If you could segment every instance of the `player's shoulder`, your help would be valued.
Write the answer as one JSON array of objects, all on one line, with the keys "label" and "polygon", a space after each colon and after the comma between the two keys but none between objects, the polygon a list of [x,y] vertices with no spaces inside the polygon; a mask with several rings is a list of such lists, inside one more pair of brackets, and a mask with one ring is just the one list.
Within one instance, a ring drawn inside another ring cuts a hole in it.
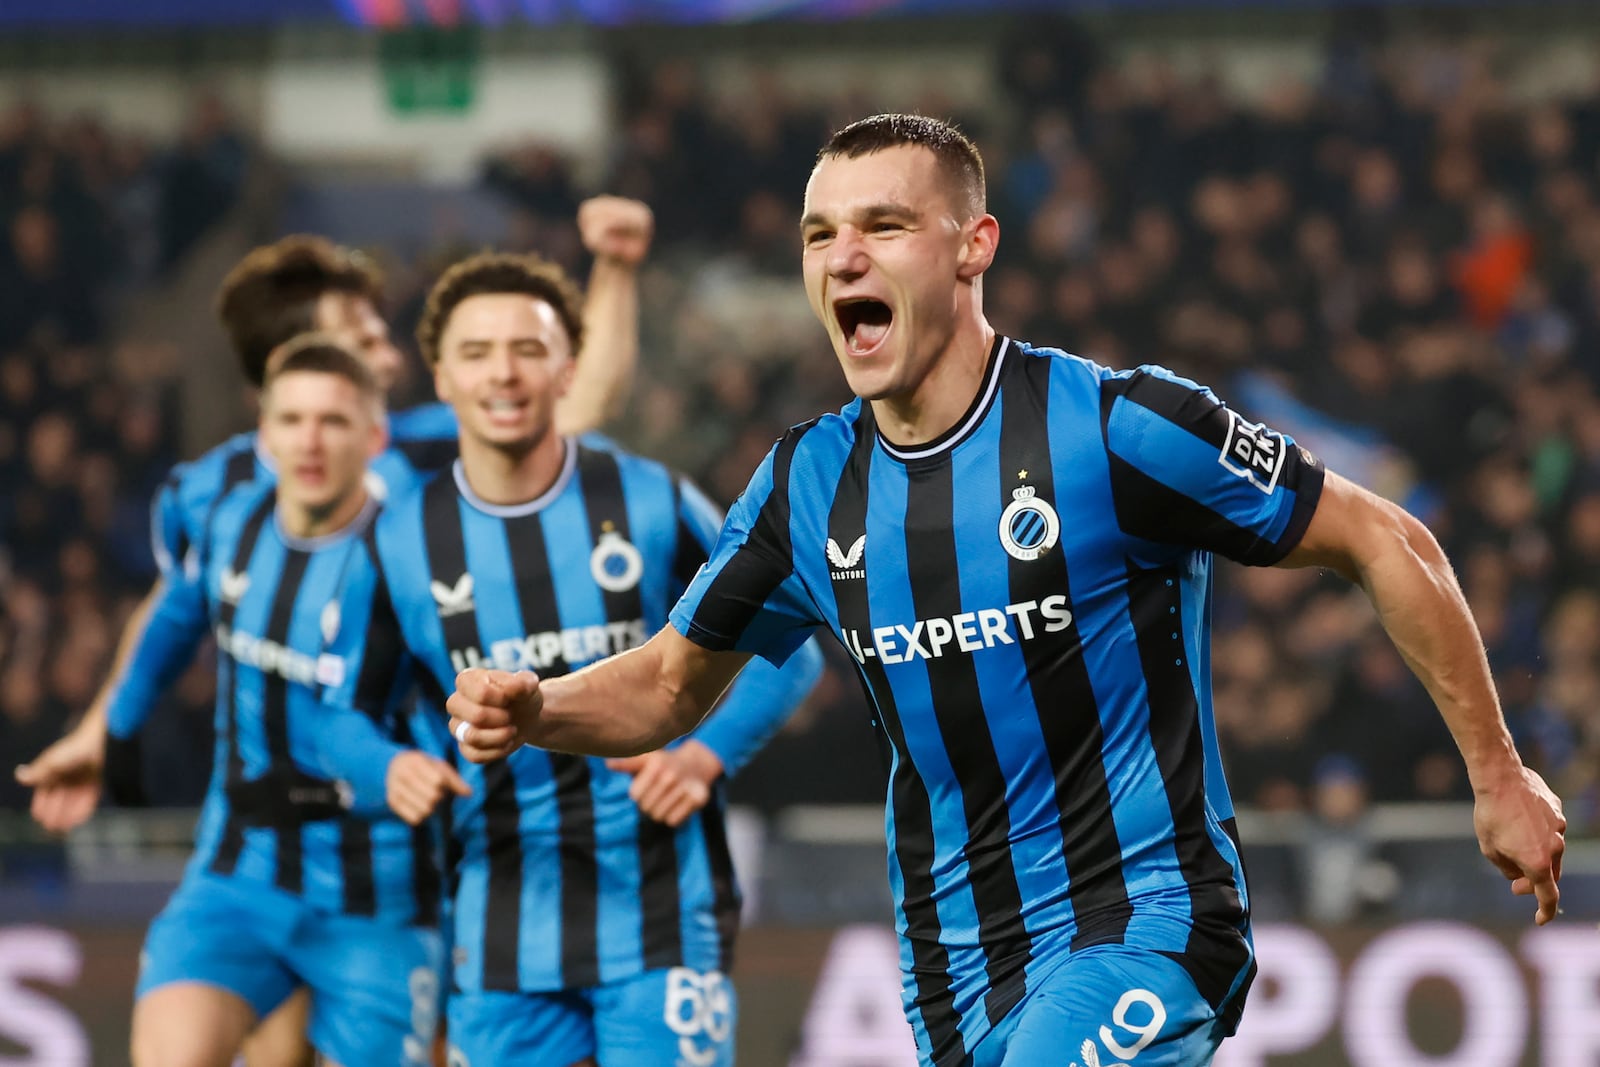
[{"label": "player's shoulder", "polygon": [[176,465],[168,481],[187,502],[197,499],[209,499],[244,482],[258,480],[267,469],[259,454],[256,432],[239,433],[195,458]]},{"label": "player's shoulder", "polygon": [[1162,365],[1147,363],[1123,370],[1108,371],[1103,383],[1104,389],[1113,395],[1126,396],[1138,402],[1148,401],[1158,404],[1165,398],[1175,402],[1198,398],[1213,405],[1220,402],[1209,388]]},{"label": "player's shoulder", "polygon": [[[397,536],[415,541],[421,536],[418,532],[423,525],[427,502],[433,494],[429,491],[442,479],[451,479],[453,475],[449,467],[421,472],[397,486],[388,487],[370,526],[369,538]],[[449,496],[454,501],[455,493]]]},{"label": "player's shoulder", "polygon": [[1052,384],[1062,384],[1072,387],[1098,387],[1126,372],[1120,372],[1089,358],[1059,347],[1034,344],[1024,340],[1012,338],[1007,340],[1006,357],[1013,367],[1031,368],[1043,365],[1047,368]]},{"label": "player's shoulder", "polygon": [[219,498],[211,512],[211,525],[219,534],[237,533],[259,513],[263,513],[272,506],[276,498],[276,484],[274,480],[256,479],[235,485]]},{"label": "player's shoulder", "polygon": [[596,462],[615,465],[625,493],[644,492],[653,497],[667,492],[672,495],[661,499],[675,499],[690,482],[684,474],[662,461],[631,451],[612,439],[591,430],[575,439],[578,449],[578,465],[580,472],[590,470]]},{"label": "player's shoulder", "polygon": [[458,433],[458,424],[453,411],[448,405],[438,402],[433,402],[390,413],[389,424],[391,440],[398,444],[419,441],[454,440]]},{"label": "player's shoulder", "polygon": [[836,412],[826,413],[788,428],[774,447],[774,456],[801,470],[820,466],[833,467],[855,447],[860,433],[871,433],[870,420],[864,421],[869,407],[858,397]]}]

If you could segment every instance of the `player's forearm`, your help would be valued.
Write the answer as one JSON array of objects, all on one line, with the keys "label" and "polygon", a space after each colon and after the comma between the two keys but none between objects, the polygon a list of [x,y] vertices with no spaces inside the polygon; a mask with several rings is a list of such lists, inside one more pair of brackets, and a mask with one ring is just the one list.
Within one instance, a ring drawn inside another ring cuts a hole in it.
[{"label": "player's forearm", "polygon": [[725,687],[726,679],[713,693],[704,681],[697,684],[673,666],[662,650],[662,634],[645,645],[568,675],[542,683],[544,704],[536,725],[524,738],[541,748],[606,757],[632,756],[658,749],[694,728]]},{"label": "player's forearm", "polygon": [[136,631],[132,625],[124,632],[124,643],[132,635],[132,651],[122,658],[121,669],[112,676],[103,713],[108,731],[115,736],[125,738],[137,733],[167,687],[174,682],[190,662],[206,629],[205,610],[197,587],[164,581]]},{"label": "player's forearm", "polygon": [[108,710],[119,681],[132,661],[142,636],[164,589],[164,580],[158,578],[156,582],[131,612],[120,634],[110,671],[76,728],[82,730],[94,730],[103,734],[106,730]]},{"label": "player's forearm", "polygon": [[1403,658],[1428,690],[1463,755],[1474,789],[1491,789],[1504,775],[1520,773],[1521,764],[1498,702],[1481,637],[1451,567],[1436,540],[1419,521],[1395,507],[1376,540],[1378,548],[1355,562],[1356,577],[1374,604],[1384,626]]},{"label": "player's forearm", "polygon": [[557,410],[558,431],[571,436],[595,429],[621,414],[634,380],[639,352],[637,269],[608,257],[597,258],[591,273],[584,314],[584,339],[570,388]]}]

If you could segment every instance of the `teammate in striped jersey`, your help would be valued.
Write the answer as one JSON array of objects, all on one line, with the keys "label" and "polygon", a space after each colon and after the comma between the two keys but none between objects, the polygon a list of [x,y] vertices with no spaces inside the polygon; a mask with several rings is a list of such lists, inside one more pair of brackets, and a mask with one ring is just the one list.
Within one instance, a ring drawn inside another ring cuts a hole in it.
[{"label": "teammate in striped jersey", "polygon": [[[304,330],[329,332],[360,353],[387,392],[395,383],[403,363],[379,312],[383,280],[372,263],[358,254],[318,237],[292,236],[252,251],[229,274],[219,293],[218,312],[248,382],[259,387],[268,353]],[[582,204],[577,221],[584,244],[595,258],[584,315],[590,338],[582,369],[558,412],[563,430],[576,433],[593,428],[614,414],[630,385],[637,354],[636,268],[649,250],[652,216],[645,204],[616,197],[595,197]],[[147,616],[161,589],[157,584],[126,625],[112,674],[77,728],[16,773],[19,780],[35,789],[32,814],[48,831],[65,832],[87,820],[98,802],[105,746],[105,707],[146,628]],[[173,578],[217,503],[236,487],[273,476],[252,432],[238,435],[199,458],[175,469],[153,507],[155,551],[165,581]],[[442,404],[428,404],[390,417],[390,447],[372,466],[382,480],[398,487],[449,463],[456,453],[454,414]],[[246,1051],[251,1067],[297,1067],[307,1059],[302,1036],[304,998],[295,998],[253,1039]],[[149,640],[166,641],[193,628],[150,632]]]},{"label": "teammate in striped jersey", "polygon": [[[319,237],[298,234],[253,250],[230,273],[219,292],[218,313],[248,383],[259,388],[269,353],[307,330],[330,333],[361,354],[386,392],[396,384],[404,362],[380,313],[383,280],[374,263],[360,254]],[[594,429],[618,412],[631,386],[638,347],[636,269],[649,249],[654,221],[646,204],[603,195],[581,204],[578,223],[584,246],[595,257],[583,316],[589,338],[582,367],[558,412],[562,432],[577,434]],[[46,830],[63,834],[84,822],[98,805],[105,732],[105,708],[142,634],[161,587],[155,586],[129,619],[119,643],[115,667],[76,729],[15,772],[19,781],[35,790],[32,815]],[[273,476],[252,432],[241,433],[173,471],[153,507],[155,553],[165,580],[182,561],[215,504],[240,484]],[[456,423],[447,406],[434,403],[390,416],[390,449],[372,465],[382,480],[400,487],[449,464],[455,456]]]},{"label": "teammate in striped jersey", "polygon": [[[613,1067],[732,1063],[735,997],[725,974],[738,921],[738,898],[723,825],[721,780],[745,763],[813,685],[822,663],[813,643],[779,670],[764,664],[738,680],[723,706],[678,747],[617,763],[528,750],[466,774],[473,794],[453,803],[455,969],[448,1028],[454,1055],[471,1064],[600,1064]],[[442,398],[453,405],[461,426],[461,458],[452,471],[388,505],[374,533],[384,581],[376,589],[354,589],[343,616],[362,622],[370,658],[399,644],[385,633],[403,633],[404,662],[365,667],[373,678],[417,674],[445,746],[443,702],[462,668],[485,662],[558,674],[643,643],[707,557],[721,518],[695,488],[656,463],[618,451],[589,448],[555,430],[553,409],[574,370],[572,354],[582,334],[575,294],[558,269],[527,257],[483,254],[452,267],[434,288],[418,333]],[[390,791],[396,810],[418,818],[444,796],[437,788],[421,797]]]},{"label": "teammate in striped jersey", "polygon": [[859,401],[789,432],[773,450],[728,518],[716,550],[662,632],[640,650],[541,686],[530,675],[469,670],[448,702],[468,758],[495,759],[523,741],[569,751],[624,755],[692,727],[712,694],[754,653],[779,662],[813,627],[827,627],[853,655],[891,755],[888,832],[907,1011],[926,1065],[1205,1064],[1238,1020],[1253,969],[1247,894],[1212,722],[1208,636],[1213,553],[1254,565],[1327,566],[1360,583],[1455,733],[1476,790],[1481,846],[1519,892],[1538,895],[1538,923],[1555,916],[1564,826],[1558,799],[1518,758],[1500,713],[1480,640],[1440,547],[1415,518],[1329,472],[1291,439],[1239,416],[1204,389],[1153,366],[1125,373],[998,336],[983,316],[980,284],[998,245],[998,224],[984,209],[982,162],[966,137],[934,119],[882,115],[841,130],[823,150],[808,186],[802,226],[806,290]]},{"label": "teammate in striped jersey", "polygon": [[[326,707],[322,689],[342,685],[346,663],[328,650],[346,627],[339,612],[341,589],[372,568],[363,537],[381,503],[366,488],[367,462],[385,447],[382,391],[359,357],[323,335],[305,335],[281,349],[269,363],[263,388],[260,439],[279,476],[251,483],[220,501],[196,537],[192,578],[167,583],[152,613],[152,626],[213,630],[218,647],[217,750],[193,857],[176,892],[148,931],[131,1028],[136,1067],[226,1067],[248,1032],[303,984],[311,991],[309,1038],[328,1061],[341,1064],[426,1064],[435,1028],[437,974],[443,961],[438,932],[440,877],[431,828],[409,826],[379,807],[371,817],[351,812],[340,785],[324,773],[325,733],[363,715]],[[122,775],[119,747],[140,730],[157,693],[187,665],[183,643],[142,642],[108,710],[110,780]],[[388,768],[400,748],[377,729],[343,729],[336,741],[363,767]],[[463,793],[466,788],[447,763],[413,753]],[[391,708],[378,708],[391,732],[407,736]]]}]

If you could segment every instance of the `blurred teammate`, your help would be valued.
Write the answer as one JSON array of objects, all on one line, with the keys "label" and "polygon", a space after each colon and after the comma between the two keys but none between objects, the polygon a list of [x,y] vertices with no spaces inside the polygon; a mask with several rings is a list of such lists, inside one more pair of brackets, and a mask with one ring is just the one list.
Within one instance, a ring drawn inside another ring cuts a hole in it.
[{"label": "blurred teammate", "polygon": [[530,673],[467,670],[448,703],[469,759],[499,759],[523,741],[563,751],[622,755],[657,746],[690,727],[752,653],[780,663],[815,626],[830,629],[855,658],[891,753],[889,860],[903,950],[905,1004],[924,1064],[1204,1064],[1237,1022],[1253,969],[1245,884],[1211,715],[1208,636],[1212,554],[1256,565],[1326,566],[1362,584],[1395,643],[1431,692],[1467,760],[1482,850],[1523,893],[1536,893],[1540,924],[1555,917],[1565,822],[1556,797],[1519,759],[1501,716],[1480,639],[1444,555],[1425,527],[1401,510],[1329,472],[1290,439],[1238,416],[1204,389],[1154,366],[1123,373],[998,336],[982,315],[982,278],[995,256],[999,227],[985,211],[982,163],[971,143],[945,123],[882,115],[842,129],[822,151],[808,184],[802,228],[806,290],[858,402],[793,430],[778,443],[728,518],[716,550],[663,630],[640,650],[542,686]]},{"label": "blurred teammate", "polygon": [[[393,387],[404,363],[379,312],[383,280],[369,260],[319,237],[293,236],[251,251],[230,273],[219,293],[218,312],[248,382],[260,386],[268,354],[297,334],[314,329],[329,333],[360,353],[385,391]],[[616,413],[630,387],[637,356],[637,267],[647,253],[653,229],[649,209],[640,202],[599,196],[581,205],[578,222],[585,246],[595,258],[584,312],[589,341],[584,364],[558,414],[562,430],[575,434],[593,428]],[[159,582],[125,626],[112,675],[75,729],[16,772],[19,781],[35,788],[32,816],[51,832],[66,832],[86,820],[98,804],[105,747],[105,708],[146,627],[147,615],[162,589]],[[155,507],[157,555],[165,581],[176,575],[213,509],[233,488],[274,475],[261,458],[255,434],[246,432],[174,470]],[[454,457],[456,431],[452,413],[444,405],[430,404],[392,416],[390,449],[373,466],[396,489],[422,472],[444,466]],[[271,1035],[249,1058],[256,1067],[292,1067],[303,1061],[302,1023],[288,1010],[273,1018],[285,1036]],[[151,634],[150,640],[171,641],[175,631]],[[290,1004],[304,1014],[304,1001]]]},{"label": "blurred teammate", "polygon": [[[448,1008],[452,1063],[562,1066],[597,1061],[605,1067],[715,1066],[732,1063],[735,996],[726,975],[739,906],[723,823],[720,779],[741,767],[814,685],[821,654],[809,644],[781,671],[764,665],[740,678],[723,706],[678,747],[611,763],[530,750],[466,773],[472,796],[452,803],[455,981]],[[354,592],[343,617],[360,621],[369,651],[361,673],[406,684],[415,673],[445,747],[443,702],[459,670],[481,662],[557,675],[644,642],[707,557],[719,517],[695,488],[657,464],[619,451],[589,448],[561,432],[554,413],[571,380],[582,331],[577,294],[556,267],[531,257],[483,254],[455,265],[433,288],[418,334],[441,398],[455,409],[460,427],[460,460],[419,490],[391,500],[375,533],[383,584]],[[392,806],[412,820],[427,815],[445,790],[391,790]]]},{"label": "blurred teammate", "polygon": [[[167,582],[152,612],[151,626],[214,630],[218,648],[217,751],[193,857],[174,896],[152,924],[143,950],[131,1034],[135,1067],[227,1067],[247,1033],[302,985],[310,990],[309,1038],[325,1059],[334,1064],[427,1064],[434,1031],[442,947],[438,935],[440,876],[431,829],[407,825],[379,807],[371,819],[351,812],[338,783],[325,776],[320,755],[333,744],[367,777],[386,774],[400,747],[379,731],[341,728],[361,716],[324,707],[323,689],[345,684],[346,661],[329,651],[344,627],[339,611],[340,590],[372,567],[363,538],[380,504],[366,486],[367,462],[383,450],[386,438],[382,391],[367,364],[330,338],[309,334],[281,348],[266,366],[258,438],[278,477],[246,485],[218,503],[196,535],[188,578]],[[173,681],[189,660],[185,644],[144,641],[108,707],[108,779],[122,796],[136,792],[138,768],[122,747],[138,734],[158,692]],[[460,792],[467,788],[445,763],[415,753]],[[408,733],[386,708],[389,729],[404,742]]]}]

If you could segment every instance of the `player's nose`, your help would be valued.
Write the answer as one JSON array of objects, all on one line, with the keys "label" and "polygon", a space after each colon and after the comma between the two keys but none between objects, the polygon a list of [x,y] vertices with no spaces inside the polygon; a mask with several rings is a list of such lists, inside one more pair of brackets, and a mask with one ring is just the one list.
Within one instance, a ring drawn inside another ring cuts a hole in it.
[{"label": "player's nose", "polygon": [[870,264],[861,232],[852,226],[842,226],[830,246],[826,265],[829,275],[837,279],[848,281],[859,277],[866,272]]}]

